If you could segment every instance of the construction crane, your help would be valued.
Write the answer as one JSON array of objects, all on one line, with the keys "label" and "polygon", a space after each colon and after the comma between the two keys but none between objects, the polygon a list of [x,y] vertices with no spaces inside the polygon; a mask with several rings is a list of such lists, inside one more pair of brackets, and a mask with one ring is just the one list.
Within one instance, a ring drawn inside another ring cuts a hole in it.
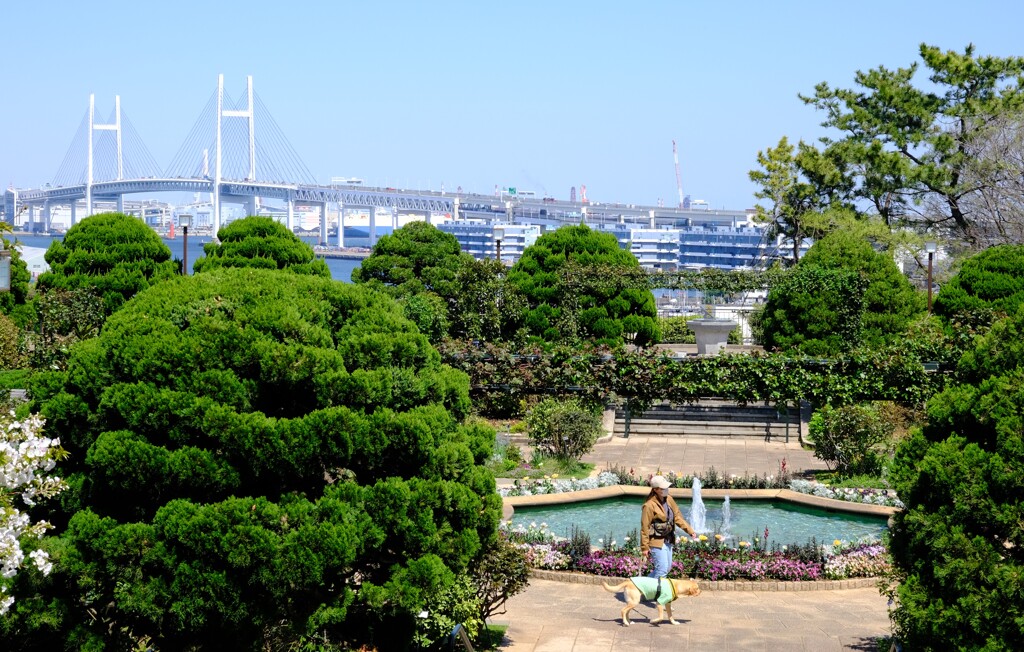
[{"label": "construction crane", "polygon": [[678,194],[678,206],[681,210],[684,206],[684,199],[682,187],[678,155],[677,150],[676,142],[673,138],[672,143],[672,148],[674,161],[676,182]]}]

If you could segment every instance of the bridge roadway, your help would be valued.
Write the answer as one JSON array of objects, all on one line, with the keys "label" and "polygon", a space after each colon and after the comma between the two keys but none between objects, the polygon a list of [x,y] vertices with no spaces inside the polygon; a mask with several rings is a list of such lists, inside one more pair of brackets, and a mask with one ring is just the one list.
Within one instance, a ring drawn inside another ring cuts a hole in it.
[{"label": "bridge roadway", "polygon": [[[479,219],[486,222],[522,222],[559,224],[583,220],[590,223],[626,223],[646,227],[677,226],[734,226],[749,221],[749,211],[725,210],[719,211],[669,208],[616,203],[574,202],[509,195],[502,196],[357,186],[327,186],[260,182],[241,180],[221,180],[219,196],[221,201],[254,203],[256,197],[283,200],[288,208],[288,227],[292,227],[292,213],[296,205],[321,205],[325,216],[328,204],[337,204],[346,208],[367,208],[391,210],[408,213],[443,214],[462,219]],[[127,194],[168,192],[215,193],[214,181],[208,178],[142,178],[94,182],[91,186],[92,201],[115,201],[123,211],[123,197]],[[87,185],[80,185],[4,191],[4,208],[8,221],[26,207],[34,215],[35,210],[42,209],[45,221],[49,206],[71,205],[73,220],[75,202],[87,197]],[[326,221],[322,220],[321,231],[326,233]]]}]

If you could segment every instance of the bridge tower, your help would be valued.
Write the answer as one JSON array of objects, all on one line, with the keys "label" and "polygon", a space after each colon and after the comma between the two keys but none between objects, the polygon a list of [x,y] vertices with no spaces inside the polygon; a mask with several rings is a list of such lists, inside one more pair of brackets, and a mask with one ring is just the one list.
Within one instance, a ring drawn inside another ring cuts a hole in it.
[{"label": "bridge tower", "polygon": [[[115,122],[111,124],[96,124],[95,119],[95,95],[90,93],[87,165],[87,175],[85,187],[86,217],[93,215],[92,190],[94,175],[94,131],[110,130],[116,133],[117,180],[123,180],[123,161],[120,96],[115,96]],[[123,210],[123,206],[121,196],[118,198],[119,210]],[[73,216],[73,222],[77,222]]]},{"label": "bridge tower", "polygon": [[221,208],[220,188],[222,179],[222,124],[224,118],[245,118],[248,122],[248,154],[249,168],[246,181],[256,181],[255,138],[253,100],[253,79],[251,75],[247,77],[247,108],[243,110],[227,110],[223,109],[224,81],[224,74],[219,74],[218,79],[215,166],[215,173],[213,199],[213,232],[215,237],[220,228]]}]

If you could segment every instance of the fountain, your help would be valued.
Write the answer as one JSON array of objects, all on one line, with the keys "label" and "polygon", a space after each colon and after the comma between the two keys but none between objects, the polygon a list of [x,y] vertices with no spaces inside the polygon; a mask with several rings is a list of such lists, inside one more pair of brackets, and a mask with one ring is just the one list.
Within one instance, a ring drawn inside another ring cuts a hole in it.
[{"label": "fountain", "polygon": [[701,496],[701,489],[702,485],[699,477],[694,477],[692,485],[692,499],[689,522],[691,526],[698,534],[707,532],[706,519],[706,509]]},{"label": "fountain", "polygon": [[[713,533],[721,534],[725,543],[731,545],[743,537],[757,536],[767,527],[771,529],[772,541],[782,544],[803,544],[813,538],[820,542],[838,539],[853,541],[866,537],[873,539],[880,537],[886,529],[886,516],[833,511],[776,500],[740,500],[733,509],[731,501],[704,499],[697,492],[694,502],[702,505],[695,511],[683,499],[679,501],[680,510],[698,533],[713,537]],[[560,537],[571,538],[574,525],[595,537],[609,537],[620,542],[639,526],[642,500],[638,495],[561,504],[516,507],[513,523],[529,525],[531,521],[547,523],[552,533]]]}]

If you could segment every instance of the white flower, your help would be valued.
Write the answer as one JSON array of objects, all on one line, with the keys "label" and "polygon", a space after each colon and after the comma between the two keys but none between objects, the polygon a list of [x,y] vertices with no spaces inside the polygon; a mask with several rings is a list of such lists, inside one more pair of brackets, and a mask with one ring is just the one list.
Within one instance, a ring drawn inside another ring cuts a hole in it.
[{"label": "white flower", "polygon": [[50,563],[48,555],[45,551],[37,549],[29,555],[36,565],[37,569],[45,575],[49,575],[52,569],[52,563]]},{"label": "white flower", "polygon": [[[28,515],[19,509],[16,499],[30,507],[40,499],[54,496],[66,488],[66,483],[59,478],[43,475],[53,469],[62,452],[59,448],[59,440],[40,436],[44,423],[41,417],[34,415],[22,420],[14,420],[14,411],[8,416],[0,417],[0,576],[10,579],[17,574],[26,559],[20,542],[33,538],[40,539],[52,525],[44,521],[32,522]],[[43,550],[34,550],[29,556],[40,571],[47,575],[53,568],[48,556]],[[7,613],[14,601],[14,597],[5,595],[6,587],[0,587],[0,615]]]}]

